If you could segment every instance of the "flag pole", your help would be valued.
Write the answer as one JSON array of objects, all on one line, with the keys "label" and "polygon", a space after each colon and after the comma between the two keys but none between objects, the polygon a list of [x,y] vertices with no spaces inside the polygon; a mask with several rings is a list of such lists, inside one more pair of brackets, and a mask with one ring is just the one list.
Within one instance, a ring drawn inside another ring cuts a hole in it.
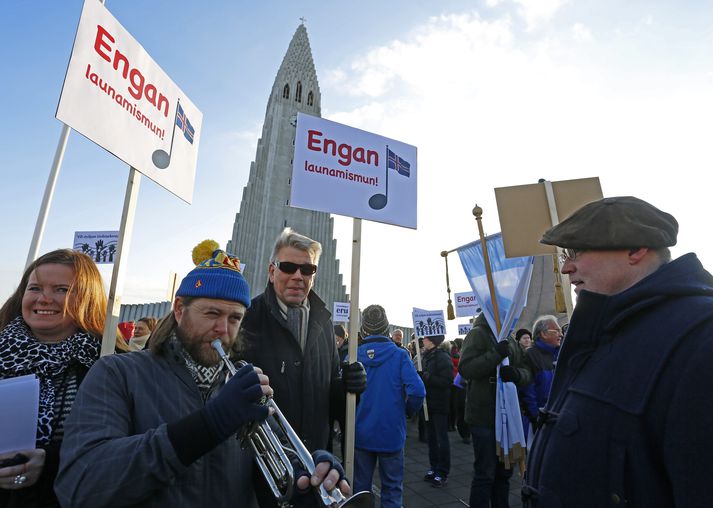
[{"label": "flag pole", "polygon": [[499,338],[501,326],[499,311],[499,307],[495,290],[486,242],[482,224],[482,216],[483,210],[476,204],[472,212],[475,217],[477,223],[483,256],[484,263],[489,290],[493,307],[495,323],[496,323],[496,334]]},{"label": "flag pole", "polygon": [[[359,283],[361,248],[361,238],[362,220],[358,218],[353,218],[353,227],[352,261],[351,272],[350,295],[349,337],[348,348],[348,358],[350,364],[357,361],[358,347],[358,338],[360,326],[359,301]],[[342,429],[345,434],[345,451],[344,464],[348,481],[353,486],[354,466],[355,415],[356,407],[356,394],[346,392],[346,429]]]},{"label": "flag pole", "polygon": [[441,254],[445,261],[446,273],[446,279],[448,299],[447,302],[447,320],[454,320],[456,316],[455,315],[452,303],[451,296],[451,292],[449,280],[449,275],[448,262],[447,257],[450,251],[442,251]]},{"label": "flag pole", "polygon": [[[555,302],[556,308],[558,296],[564,299],[565,311],[569,319],[573,311],[573,307],[568,274],[561,274],[561,267],[559,263],[559,255],[563,250],[556,246],[558,256],[555,256],[554,263],[556,265],[554,274],[555,280]],[[541,180],[544,186],[552,227],[556,226],[560,222],[553,191],[552,182],[547,180]],[[567,287],[567,291],[563,291],[563,287]],[[558,307],[555,311],[562,312]]]},{"label": "flag pole", "polygon": [[389,149],[388,145],[386,145],[386,165],[385,186],[385,194],[388,200],[388,185],[389,165],[389,161],[388,157]]},{"label": "flag pole", "polygon": [[[422,363],[422,358],[421,351],[419,345],[419,340],[418,336],[414,333],[415,344],[417,363],[417,372],[423,372]],[[423,401],[422,407],[424,414],[424,419],[427,423],[429,421],[428,412],[427,402],[425,397]]]},{"label": "flag pole", "polygon": [[47,220],[49,210],[53,197],[59,172],[61,167],[69,136],[71,130],[69,126],[63,123],[58,143],[42,201],[28,255],[26,262],[26,268],[37,258]]},{"label": "flag pole", "polygon": [[135,168],[130,166],[123,208],[116,255],[114,261],[107,304],[107,311],[105,320],[101,350],[101,356],[113,354],[115,349],[117,326],[120,318],[121,298],[126,263],[124,261],[128,256],[133,229],[136,209],[141,179],[141,173]]}]

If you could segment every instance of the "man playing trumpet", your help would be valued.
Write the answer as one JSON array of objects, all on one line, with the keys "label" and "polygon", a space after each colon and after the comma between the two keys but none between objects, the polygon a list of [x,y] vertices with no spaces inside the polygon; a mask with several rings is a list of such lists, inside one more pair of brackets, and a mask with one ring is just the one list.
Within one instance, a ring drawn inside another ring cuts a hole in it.
[{"label": "man playing trumpet", "polygon": [[[72,413],[66,422],[59,474],[54,487],[63,507],[164,506],[236,506],[249,500],[253,494],[252,478],[253,456],[234,436],[247,424],[264,420],[270,411],[260,400],[273,394],[268,378],[260,369],[245,365],[228,379],[220,356],[210,343],[218,338],[226,352],[233,346],[250,299],[248,285],[240,272],[239,261],[220,250],[215,242],[203,242],[192,253],[197,266],[184,278],[176,294],[173,311],[153,331],[150,350],[102,358],[88,373],[78,393]],[[329,490],[337,485],[345,495],[351,492],[340,467],[327,455],[321,454],[329,461],[318,463],[312,477],[298,477],[296,491],[302,492],[321,483]]]}]

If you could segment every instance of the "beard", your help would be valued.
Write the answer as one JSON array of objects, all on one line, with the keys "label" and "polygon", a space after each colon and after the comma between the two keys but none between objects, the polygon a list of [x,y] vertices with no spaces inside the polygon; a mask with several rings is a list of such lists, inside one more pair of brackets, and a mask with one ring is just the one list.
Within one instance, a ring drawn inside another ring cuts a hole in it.
[{"label": "beard", "polygon": [[214,367],[220,363],[221,359],[217,352],[211,347],[205,347],[208,342],[202,337],[193,336],[190,331],[190,323],[184,323],[188,326],[177,325],[175,332],[177,338],[184,349],[193,359],[195,362],[204,367]]}]

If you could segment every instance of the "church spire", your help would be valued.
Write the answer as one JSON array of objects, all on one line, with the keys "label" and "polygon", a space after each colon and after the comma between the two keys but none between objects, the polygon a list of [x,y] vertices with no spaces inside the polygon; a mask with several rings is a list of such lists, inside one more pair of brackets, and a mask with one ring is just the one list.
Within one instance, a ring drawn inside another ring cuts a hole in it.
[{"label": "church spire", "polygon": [[314,289],[331,311],[333,302],[347,302],[346,292],[339,269],[339,261],[336,257],[336,241],[333,236],[333,220],[328,213],[290,207],[292,165],[296,127],[296,113],[300,112],[321,117],[321,96],[306,27],[300,23],[294,34],[276,76],[269,99],[261,136],[257,143],[256,156],[251,165],[248,182],[244,190],[227,250],[237,255],[246,266],[244,273],[254,296],[264,290],[268,277],[268,267],[274,241],[286,226],[322,243],[322,253]]},{"label": "church spire", "polygon": [[289,104],[288,110],[300,111],[317,116],[321,116],[321,96],[318,81],[306,28],[301,17],[302,22],[296,29],[280,67],[277,73],[268,107],[268,112],[274,100]]}]

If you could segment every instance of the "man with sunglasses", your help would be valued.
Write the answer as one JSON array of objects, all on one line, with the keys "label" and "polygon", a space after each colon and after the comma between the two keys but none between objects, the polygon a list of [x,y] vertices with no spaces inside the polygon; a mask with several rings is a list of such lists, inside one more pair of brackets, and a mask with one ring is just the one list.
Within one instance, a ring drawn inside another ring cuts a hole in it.
[{"label": "man with sunglasses", "polygon": [[541,425],[530,452],[523,497],[526,506],[563,506],[594,507],[623,505],[656,507],[712,505],[708,485],[713,469],[708,459],[712,454],[713,408],[710,397],[713,375],[709,360],[713,357],[713,279],[692,252],[672,261],[668,248],[676,243],[678,224],[674,217],[635,197],[614,197],[587,204],[545,234],[540,242],[565,248],[566,258],[561,271],[568,274],[579,298],[560,352],[548,402],[538,418]]},{"label": "man with sunglasses", "polygon": [[[270,379],[275,401],[291,425],[310,450],[325,449],[330,438],[330,406],[344,405],[345,392],[362,393],[366,386],[366,372],[360,363],[342,365],[341,374],[331,315],[324,303],[312,289],[317,271],[321,250],[321,244],[289,228],[285,228],[276,241],[269,264],[269,279],[264,292],[253,299],[242,323],[240,357],[261,368]],[[277,506],[263,479],[258,477],[256,488],[260,508]]]}]

